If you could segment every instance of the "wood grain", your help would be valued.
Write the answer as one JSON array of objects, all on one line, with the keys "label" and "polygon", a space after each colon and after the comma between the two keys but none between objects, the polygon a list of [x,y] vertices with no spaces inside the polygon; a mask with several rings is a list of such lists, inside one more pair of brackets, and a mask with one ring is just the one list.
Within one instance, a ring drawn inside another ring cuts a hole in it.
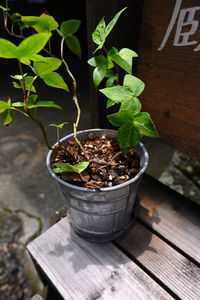
[{"label": "wood grain", "polygon": [[[160,52],[158,49],[163,39],[168,28],[176,1],[174,0],[155,0],[149,1],[145,0],[143,12],[142,28],[140,36],[140,43],[137,76],[141,78],[146,84],[145,92],[140,96],[143,104],[143,111],[148,111],[150,112],[160,134],[160,141],[164,142],[183,152],[196,157],[200,157],[199,145],[200,143],[200,87],[199,83],[200,75],[200,51],[193,51],[196,45],[184,46],[175,46],[173,45],[176,32],[178,19],[180,15],[181,9],[195,7],[199,7],[199,1],[195,0],[183,0],[175,23],[164,48]],[[196,41],[200,44],[200,25],[196,32],[189,37],[189,41]],[[191,24],[182,28],[183,33],[191,30]],[[194,16],[194,21],[199,22],[199,9]]]},{"label": "wood grain", "polygon": [[88,242],[75,235],[70,229],[67,217],[51,227],[51,228],[28,245],[28,249],[33,257],[57,289],[64,299],[78,299],[82,300],[91,299],[104,299],[109,300],[114,298],[115,300],[148,299],[172,299],[172,297],[164,290],[150,277],[111,243],[100,245]]},{"label": "wood grain", "polygon": [[43,299],[40,295],[36,294],[38,295],[34,295],[31,299],[32,300],[44,300],[44,297]]},{"label": "wood grain", "polygon": [[200,217],[200,207],[188,199],[173,191],[156,180],[148,176],[144,176],[139,189],[139,195],[141,206],[139,217],[143,222],[152,228],[167,240],[199,263],[200,263]]},{"label": "wood grain", "polygon": [[130,254],[146,268],[164,284],[176,295],[183,300],[198,300],[200,293],[200,268],[193,263],[154,234],[153,234],[141,224],[137,223],[129,234],[118,240],[117,243],[124,250]]}]

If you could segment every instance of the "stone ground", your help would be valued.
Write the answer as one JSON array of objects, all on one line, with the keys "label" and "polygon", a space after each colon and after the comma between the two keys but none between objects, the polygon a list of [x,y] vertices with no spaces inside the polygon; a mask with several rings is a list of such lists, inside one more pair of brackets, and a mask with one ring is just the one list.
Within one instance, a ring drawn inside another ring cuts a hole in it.
[{"label": "stone ground", "polygon": [[[10,299],[11,300],[28,300],[33,294],[42,290],[42,286],[39,280],[26,249],[26,243],[38,234],[46,230],[50,225],[50,218],[58,208],[62,207],[64,203],[56,189],[56,184],[50,177],[47,171],[45,163],[45,159],[47,151],[43,143],[40,133],[35,125],[17,114],[15,122],[6,128],[0,125],[0,132],[1,136],[0,143],[0,300]],[[200,162],[185,156],[174,150],[158,142],[145,140],[145,143],[150,154],[150,162],[147,172],[154,177],[195,201],[199,202],[200,197],[200,177],[199,170]],[[51,89],[47,89],[45,93],[42,89],[44,99],[51,100],[57,98],[58,102],[62,107],[65,102],[68,106],[67,112],[61,112],[58,119],[55,109],[41,110],[40,116],[43,118],[46,125],[53,122],[73,121],[74,108],[69,98],[65,96],[64,92]],[[81,89],[81,104],[83,109],[82,118],[80,129],[90,128],[90,114],[88,108],[88,92],[86,88],[87,84],[83,78]],[[2,66],[5,70],[1,79],[1,86],[0,99],[5,99],[8,95],[12,94],[13,99],[17,99],[16,91],[8,83],[5,75],[6,71],[6,66]],[[62,135],[67,134],[71,132],[71,127],[66,127]],[[53,128],[49,128],[48,131],[53,133]],[[55,140],[54,133],[51,142]]]}]

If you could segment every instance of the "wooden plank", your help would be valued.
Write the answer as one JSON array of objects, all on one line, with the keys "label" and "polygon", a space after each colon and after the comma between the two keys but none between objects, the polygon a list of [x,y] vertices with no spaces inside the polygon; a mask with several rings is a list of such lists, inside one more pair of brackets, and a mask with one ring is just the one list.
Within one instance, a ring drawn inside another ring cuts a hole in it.
[{"label": "wooden plank", "polygon": [[172,299],[172,297],[164,290],[150,277],[133,262],[111,243],[105,244],[100,244],[90,243],[78,237],[70,228],[67,217],[66,217],[52,227],[45,233],[40,236],[28,245],[28,249],[33,257],[57,289],[64,299],[102,299],[109,300],[114,298],[115,300],[128,299]]},{"label": "wooden plank", "polygon": [[139,218],[144,222],[150,226],[157,232],[174,245],[199,263],[200,263],[200,217],[200,207],[188,199],[173,191],[156,180],[148,176],[144,176],[140,186],[138,196],[140,198],[141,208],[139,214]]},{"label": "wooden plank", "polygon": [[44,298],[43,298],[38,294],[36,295],[35,295],[30,299],[33,300],[44,300]]},{"label": "wooden plank", "polygon": [[117,243],[123,249],[130,254],[146,268],[155,276],[176,295],[183,300],[198,300],[200,293],[200,268],[193,263],[185,257],[139,223],[137,223],[133,228],[131,232],[118,240]]},{"label": "wooden plank", "polygon": [[160,134],[160,140],[192,156],[200,157],[199,145],[200,143],[200,101],[199,103],[200,87],[199,83],[200,75],[200,62],[199,58],[200,48],[200,32],[199,19],[200,6],[198,0],[153,0],[151,1],[145,0],[144,5],[142,25],[139,54],[137,74],[145,83],[146,87],[144,92],[141,96],[144,111],[150,112]]}]

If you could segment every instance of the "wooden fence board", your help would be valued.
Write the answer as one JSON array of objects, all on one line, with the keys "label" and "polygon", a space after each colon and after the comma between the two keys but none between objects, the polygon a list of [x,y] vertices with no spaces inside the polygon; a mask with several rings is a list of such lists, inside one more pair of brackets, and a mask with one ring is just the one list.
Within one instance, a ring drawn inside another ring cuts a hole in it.
[{"label": "wooden fence board", "polygon": [[145,0],[143,10],[142,31],[141,29],[140,42],[137,76],[141,78],[146,84],[145,90],[141,97],[143,105],[143,110],[150,112],[160,134],[160,140],[192,156],[200,157],[199,145],[200,143],[200,87],[199,83],[200,77],[200,28],[199,24],[200,18],[200,5],[198,0],[153,0],[151,1]]},{"label": "wooden fence board", "polygon": [[82,300],[89,299],[97,299],[97,298],[109,300],[114,298],[115,300],[128,299],[172,299],[172,297],[164,290],[150,277],[111,243],[100,245],[94,243],[90,243],[76,236],[70,228],[68,221],[66,217],[52,227],[46,232],[37,238],[28,245],[28,249],[33,257],[60,293],[64,299],[78,299]]}]

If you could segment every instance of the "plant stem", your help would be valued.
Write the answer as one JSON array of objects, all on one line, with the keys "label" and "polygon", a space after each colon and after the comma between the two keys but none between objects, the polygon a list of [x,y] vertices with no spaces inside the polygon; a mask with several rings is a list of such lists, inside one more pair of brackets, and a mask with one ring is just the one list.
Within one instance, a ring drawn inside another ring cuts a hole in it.
[{"label": "plant stem", "polygon": [[[7,10],[3,12],[4,22],[4,26],[7,32],[10,36],[18,37],[19,38],[23,38],[23,36],[15,34],[13,30],[13,24],[12,27],[11,31],[9,30],[8,25],[8,14]],[[8,0],[6,0],[6,9],[8,9]]]},{"label": "plant stem", "polygon": [[64,43],[65,38],[63,37],[61,41],[61,59],[65,67],[67,72],[71,78],[72,80],[73,92],[73,96],[72,98],[76,107],[77,111],[77,116],[75,124],[74,122],[73,124],[74,138],[76,142],[84,154],[84,156],[88,159],[89,159],[88,156],[85,151],[82,145],[77,136],[77,130],[79,125],[81,113],[81,109],[80,108],[78,99],[77,94],[77,85],[76,80],[69,68],[69,67],[66,61],[65,61],[63,53]]},{"label": "plant stem", "polygon": [[29,98],[31,88],[34,81],[37,77],[38,76],[35,76],[31,84],[31,86],[29,90],[27,92],[26,89],[24,75],[22,67],[20,60],[18,60],[19,67],[20,73],[22,77],[21,84],[23,93],[24,103],[24,110],[26,111],[23,113],[38,125],[41,131],[46,145],[48,149],[53,150],[54,148],[50,145],[46,131],[41,121],[34,116],[31,112],[27,105],[28,105],[28,96]]}]

